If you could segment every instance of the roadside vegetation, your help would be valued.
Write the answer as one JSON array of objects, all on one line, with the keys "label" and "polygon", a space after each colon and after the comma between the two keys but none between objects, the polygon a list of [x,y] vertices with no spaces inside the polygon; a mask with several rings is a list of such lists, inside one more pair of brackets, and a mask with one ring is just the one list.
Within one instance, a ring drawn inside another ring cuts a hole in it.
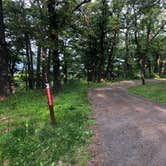
[{"label": "roadside vegetation", "polygon": [[145,85],[140,85],[132,87],[129,88],[129,92],[131,93],[135,93],[134,94],[142,96],[151,100],[154,101],[162,103],[166,103],[166,82],[161,82],[163,83],[148,83]]},{"label": "roadside vegetation", "polygon": [[103,84],[99,84],[91,83],[89,84],[77,81],[79,82],[71,82],[67,85],[63,86],[63,93],[54,98],[54,106],[57,122],[57,126],[51,126],[49,118],[49,111],[47,105],[47,100],[44,93],[44,90],[40,90],[24,92],[19,92],[14,95],[10,97],[5,101],[1,103],[0,108],[0,157],[1,165],[24,165],[28,166],[37,165],[69,165],[73,165],[77,163],[79,165],[86,165],[87,160],[89,156],[86,147],[88,143],[88,138],[92,135],[92,131],[89,130],[88,127],[90,123],[89,117],[91,108],[88,102],[87,96],[87,92],[88,88],[93,87],[102,86]]}]

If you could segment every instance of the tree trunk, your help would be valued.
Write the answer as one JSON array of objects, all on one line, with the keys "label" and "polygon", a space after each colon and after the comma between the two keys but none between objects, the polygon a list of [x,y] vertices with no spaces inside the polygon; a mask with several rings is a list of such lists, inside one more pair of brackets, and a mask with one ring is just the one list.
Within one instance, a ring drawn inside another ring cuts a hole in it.
[{"label": "tree trunk", "polygon": [[98,80],[96,81],[100,82],[103,79],[105,79],[105,66],[104,68],[105,62],[105,44],[106,30],[106,26],[107,22],[106,18],[107,16],[106,12],[107,12],[106,10],[107,2],[106,0],[102,0],[102,16],[101,21],[99,25],[100,31],[100,35],[99,48],[100,46],[99,51],[99,59],[98,74]]},{"label": "tree trunk", "polygon": [[51,83],[51,76],[50,78],[51,72],[50,70],[51,66],[52,53],[51,49],[49,49],[47,59],[47,68],[48,78]]},{"label": "tree trunk", "polygon": [[62,91],[60,75],[60,67],[59,50],[59,41],[58,26],[57,21],[58,23],[57,19],[58,21],[58,16],[55,10],[55,1],[53,0],[48,0],[48,10],[49,16],[50,32],[50,38],[53,45],[54,45],[52,49],[53,71],[53,83],[54,93],[57,93]]},{"label": "tree trunk", "polygon": [[11,78],[13,78],[15,70],[16,62],[16,60],[12,60],[10,57],[8,60],[9,71]]},{"label": "tree trunk", "polygon": [[64,65],[63,69],[64,73],[64,83],[66,84],[68,80],[68,68],[67,64],[66,55],[64,53]]},{"label": "tree trunk", "polygon": [[129,31],[129,23],[127,19],[127,29],[125,35],[125,46],[126,46],[125,50],[126,48],[125,53],[125,57],[124,72],[124,78],[128,78],[127,77],[129,70],[129,65],[128,61],[129,55],[129,33],[128,35]]},{"label": "tree trunk", "polygon": [[166,76],[166,61],[164,61],[163,71],[163,75]]},{"label": "tree trunk", "polygon": [[53,79],[53,84],[54,92],[57,93],[62,91],[61,83],[60,74],[60,62],[58,50],[53,50],[53,76],[54,74]]},{"label": "tree trunk", "polygon": [[142,85],[145,85],[145,66],[143,58],[140,58],[139,62],[141,71],[141,75]]},{"label": "tree trunk", "polygon": [[2,100],[10,94],[10,86],[8,72],[8,54],[7,47],[5,39],[5,29],[3,19],[2,1],[3,0],[0,0],[0,100]]},{"label": "tree trunk", "polygon": [[154,72],[155,73],[159,73],[160,61],[160,55],[158,54],[156,54],[155,59]]},{"label": "tree trunk", "polygon": [[163,64],[162,60],[159,65],[159,74],[161,77],[162,74]]},{"label": "tree trunk", "polygon": [[29,87],[30,89],[34,89],[34,83],[33,68],[33,54],[32,53],[30,40],[28,34],[25,34],[25,38],[26,50],[27,61],[28,69],[28,79]]},{"label": "tree trunk", "polygon": [[98,82],[102,81],[100,80],[103,79],[104,79],[104,60],[105,62],[104,57],[104,37],[105,39],[104,35],[104,31],[102,27],[101,28],[101,34],[100,43],[99,58],[100,59],[99,63],[98,74]]},{"label": "tree trunk", "polygon": [[97,66],[98,68],[97,63],[98,59],[97,56],[96,47],[95,49],[96,45],[93,43],[95,43],[94,38],[90,35],[89,35],[87,44],[88,46],[87,50],[88,50],[85,54],[87,55],[86,60],[86,65],[87,77],[87,81],[89,82],[94,81],[92,82],[98,81],[98,77],[97,79],[96,74],[98,75],[98,73],[96,71]]},{"label": "tree trunk", "polygon": [[165,75],[166,75],[166,59],[165,61],[166,58],[160,62],[159,73],[160,76]]},{"label": "tree trunk", "polygon": [[29,45],[30,59],[30,82],[31,80],[30,87],[32,89],[34,89],[34,76],[33,63],[33,54],[31,46],[31,43],[29,39]]},{"label": "tree trunk", "polygon": [[113,79],[114,79],[114,75],[113,66],[114,53],[117,41],[117,32],[115,29],[114,34],[112,44],[108,59],[106,72],[106,76],[108,80]]},{"label": "tree trunk", "polygon": [[28,75],[27,64],[24,64],[25,68],[25,80],[26,92],[28,89]]},{"label": "tree trunk", "polygon": [[134,23],[135,29],[134,33],[135,39],[136,48],[136,52],[138,59],[138,61],[140,69],[140,73],[141,77],[142,85],[145,85],[145,62],[144,62],[145,60],[142,53],[141,54],[141,49],[139,41],[139,33],[137,27],[137,19],[138,21],[136,10],[135,12],[135,7],[134,5],[136,4],[133,4],[134,18]]},{"label": "tree trunk", "polygon": [[151,62],[152,61],[148,60],[148,68],[150,78],[152,75],[152,67]]},{"label": "tree trunk", "polygon": [[125,19],[125,23],[126,25],[125,29],[126,27],[125,38],[125,56],[124,61],[125,59],[124,64],[124,78],[127,78],[129,73],[129,69],[130,71],[129,66],[128,60],[129,56],[129,36],[130,24],[129,26],[130,23],[129,12],[131,12],[129,7],[128,6],[126,14],[124,15]]},{"label": "tree trunk", "polygon": [[40,72],[41,64],[41,48],[42,47],[38,46],[37,55],[37,65],[36,78],[36,88],[38,89],[42,87],[41,84],[42,86],[41,77],[41,70]]}]

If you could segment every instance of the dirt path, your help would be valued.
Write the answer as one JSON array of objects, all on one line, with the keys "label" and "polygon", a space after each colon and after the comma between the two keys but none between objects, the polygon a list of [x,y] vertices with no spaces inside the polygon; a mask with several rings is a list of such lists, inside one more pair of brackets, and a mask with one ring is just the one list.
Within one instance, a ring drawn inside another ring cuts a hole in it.
[{"label": "dirt path", "polygon": [[92,160],[89,165],[94,166],[166,166],[166,105],[162,104],[154,103],[150,101],[135,95],[128,94],[126,88],[141,83],[138,81],[126,81],[103,88],[93,89],[89,91],[89,98],[94,110],[94,117],[97,123],[97,127],[96,132],[98,136],[97,141],[95,146],[98,152],[94,155]]}]

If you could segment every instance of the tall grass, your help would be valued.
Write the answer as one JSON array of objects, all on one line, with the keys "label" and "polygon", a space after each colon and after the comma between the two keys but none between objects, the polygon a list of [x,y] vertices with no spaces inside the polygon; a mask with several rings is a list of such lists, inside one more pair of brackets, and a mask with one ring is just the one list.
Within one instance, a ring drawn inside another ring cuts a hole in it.
[{"label": "tall grass", "polygon": [[49,112],[47,106],[46,96],[45,95],[44,90],[39,90],[24,92],[20,92],[12,96],[7,100],[1,103],[0,104],[0,157],[1,165],[24,165],[28,166],[45,165],[73,165],[77,163],[77,165],[85,165],[88,158],[88,153],[86,149],[86,146],[88,142],[88,137],[92,136],[92,132],[88,130],[89,116],[91,108],[88,102],[87,96],[87,92],[88,88],[93,87],[101,86],[101,84],[89,84],[81,82],[76,82],[74,81],[69,84],[63,87],[63,93],[58,95],[58,97],[54,97],[54,105],[55,113],[57,121],[57,125],[55,126],[50,125]]}]

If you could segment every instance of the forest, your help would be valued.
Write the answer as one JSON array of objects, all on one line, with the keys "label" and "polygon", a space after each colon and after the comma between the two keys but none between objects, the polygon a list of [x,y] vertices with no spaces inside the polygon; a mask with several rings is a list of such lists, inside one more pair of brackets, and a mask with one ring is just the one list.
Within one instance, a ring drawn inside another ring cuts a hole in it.
[{"label": "forest", "polygon": [[164,1],[156,0],[151,0],[147,1],[141,0],[114,0],[110,1],[106,0],[100,0],[94,1],[86,0],[82,1],[76,0],[67,0],[59,1],[51,0],[47,1],[37,0],[19,0],[15,1],[9,0],[3,1],[3,11],[1,2],[1,12],[0,16],[1,24],[1,45],[0,84],[1,82],[0,92],[1,96],[10,93],[10,88],[14,86],[15,82],[15,77],[19,77],[24,83],[27,89],[44,88],[43,77],[45,70],[56,94],[62,90],[61,86],[62,82],[66,83],[71,79],[78,79],[82,78],[94,82],[99,82],[103,80],[113,80],[119,78],[123,79],[132,78],[141,78],[144,85],[145,81],[145,77],[151,78],[155,75],[166,75],[165,50],[166,52],[165,43],[166,39],[165,34],[165,6]]},{"label": "forest", "polygon": [[[15,163],[15,165],[42,165],[48,165],[55,161],[59,163],[62,157],[64,160],[66,153],[73,153],[73,147],[84,144],[87,139],[92,133],[86,130],[88,113],[90,108],[87,102],[86,93],[89,88],[100,86],[104,86],[107,82],[115,82],[119,80],[141,80],[141,84],[146,86],[147,82],[146,79],[153,78],[166,78],[166,4],[164,0],[0,0],[0,100],[3,103],[0,106],[0,122],[6,122],[0,126],[0,130],[4,136],[0,140],[0,147],[3,149],[0,153],[0,157],[3,165]],[[48,88],[47,95],[51,118],[52,123],[60,123],[55,132],[52,127],[47,124],[48,129],[41,124],[47,123],[48,116],[44,114],[45,104],[45,96],[43,92],[44,88]],[[39,150],[35,152],[34,156],[38,156],[40,149],[46,149],[41,156],[35,161],[32,154],[28,155],[30,149],[39,147]],[[50,147],[55,147],[63,141],[66,142],[57,151],[53,151]],[[70,155],[64,162],[71,160],[69,163],[74,163],[79,157],[73,159]],[[54,146],[52,135],[59,138]],[[12,146],[17,149],[12,150],[9,144],[10,139],[13,140]],[[50,88],[51,86],[55,106],[53,106]],[[42,144],[41,139],[45,142],[48,138],[50,143]],[[19,116],[23,120],[15,124]],[[44,154],[52,154],[50,160]],[[67,140],[62,137],[66,130],[66,136]],[[11,126],[17,126],[15,132]],[[45,139],[42,133],[46,133],[47,137]],[[66,148],[72,145],[69,152]],[[21,150],[23,145],[24,150],[20,152],[18,145]],[[56,120],[54,116],[54,108],[55,110]],[[24,114],[19,110],[25,110]],[[12,136],[7,134],[14,132]],[[47,129],[51,130],[50,135]],[[24,151],[27,157],[23,156]],[[77,136],[82,139],[77,140]],[[17,152],[18,156],[13,155]],[[41,129],[39,133],[37,128]],[[35,136],[36,132],[39,137]],[[13,115],[15,120],[13,123]]]}]

